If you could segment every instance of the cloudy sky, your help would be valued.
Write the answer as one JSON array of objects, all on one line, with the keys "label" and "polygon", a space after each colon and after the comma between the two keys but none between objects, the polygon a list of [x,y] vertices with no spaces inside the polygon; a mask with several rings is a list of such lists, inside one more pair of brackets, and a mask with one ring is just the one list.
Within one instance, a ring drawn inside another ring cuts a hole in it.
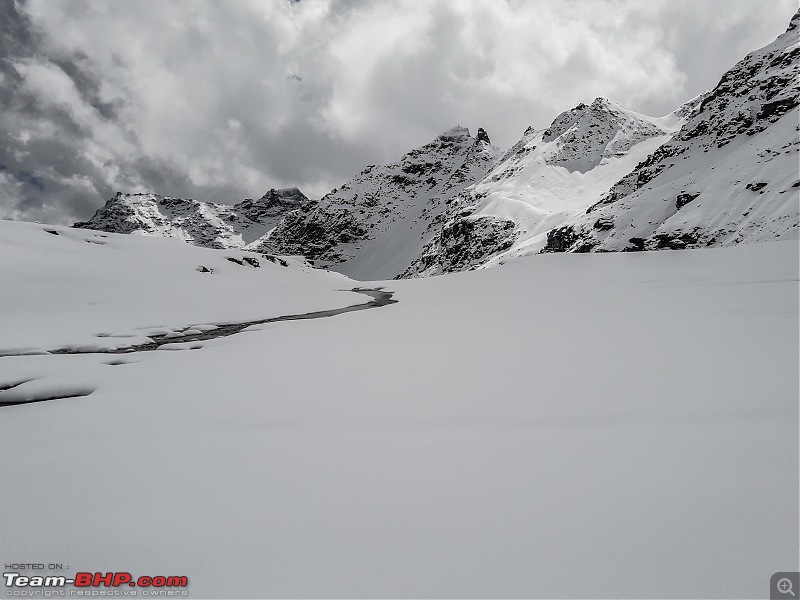
[{"label": "cloudy sky", "polygon": [[135,2],[83,0],[0,0],[0,217],[66,224],[87,217],[116,191],[148,191],[226,203],[261,195],[271,187],[299,186],[308,196],[318,197],[370,164],[387,162],[456,124],[485,128],[496,145],[508,148],[528,126],[544,127],[563,110],[601,95],[644,114],[659,116],[716,84],[722,73],[749,52],[768,43],[785,29],[798,0],[300,0],[139,0]]}]

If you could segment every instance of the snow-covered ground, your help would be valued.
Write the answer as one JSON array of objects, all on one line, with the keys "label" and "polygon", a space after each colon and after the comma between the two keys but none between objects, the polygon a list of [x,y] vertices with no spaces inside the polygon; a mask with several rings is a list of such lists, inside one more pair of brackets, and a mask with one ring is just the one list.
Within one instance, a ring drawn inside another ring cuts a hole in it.
[{"label": "snow-covered ground", "polygon": [[[642,253],[545,255],[515,259],[495,268],[427,279],[381,282],[399,303],[326,318],[265,324],[235,335],[203,342],[197,350],[0,357],[0,387],[30,379],[51,390],[83,389],[89,396],[0,408],[0,554],[5,561],[65,563],[73,571],[106,571],[189,576],[191,597],[763,597],[772,572],[798,569],[798,243],[787,241],[714,249]],[[277,316],[364,303],[368,298],[345,290],[364,284],[292,263],[286,268],[261,259],[259,269],[225,260],[260,255],[198,248],[177,242],[0,221],[0,347],[42,351],[129,339],[110,337]]]},{"label": "snow-covered ground", "polygon": [[287,268],[258,254],[235,249],[215,250],[190,246],[177,239],[123,235],[29,223],[0,221],[0,348],[0,355],[65,347],[114,349],[143,342],[146,335],[179,332],[192,326],[254,319],[339,307],[366,301],[361,295],[333,290],[353,288],[353,282],[340,274],[311,269],[302,259],[285,259]]}]

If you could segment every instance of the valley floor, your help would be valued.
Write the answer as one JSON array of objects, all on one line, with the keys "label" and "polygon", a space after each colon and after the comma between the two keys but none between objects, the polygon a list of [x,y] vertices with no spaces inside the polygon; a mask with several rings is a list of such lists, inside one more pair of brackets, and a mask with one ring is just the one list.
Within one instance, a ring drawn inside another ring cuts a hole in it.
[{"label": "valley floor", "polygon": [[[225,252],[191,248],[178,242],[109,235],[103,248],[76,237],[95,234],[64,229],[49,237],[38,225],[2,224],[0,244],[18,245],[36,233],[37,244],[61,244],[58,254],[40,245],[13,256],[0,252],[0,332],[0,352],[51,350],[69,344],[120,344],[121,336],[185,331],[195,326],[338,308],[369,300],[362,295],[336,290],[384,286],[398,303],[319,319],[266,323],[188,351],[177,334],[174,349],[118,354],[0,356],[0,389],[25,380],[31,394],[83,389],[87,396],[0,408],[0,556],[5,561],[65,563],[73,571],[107,571],[188,576],[190,597],[762,597],[773,571],[798,569],[798,243],[782,242],[692,251],[537,256],[513,260],[501,267],[434,278],[363,284],[332,274],[266,263],[257,269],[227,261]],[[146,248],[158,248],[152,269],[135,266]],[[23,300],[59,297],[51,306]],[[195,271],[198,264],[216,267],[213,275]],[[49,264],[50,278],[30,275]],[[111,279],[109,299],[98,291]]]}]

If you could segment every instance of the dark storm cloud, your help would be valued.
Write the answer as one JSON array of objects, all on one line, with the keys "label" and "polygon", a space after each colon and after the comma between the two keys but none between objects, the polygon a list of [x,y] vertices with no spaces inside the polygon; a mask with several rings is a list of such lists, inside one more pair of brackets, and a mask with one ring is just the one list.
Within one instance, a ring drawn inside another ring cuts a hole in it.
[{"label": "dark storm cloud", "polygon": [[32,24],[30,18],[12,2],[0,2],[0,76],[2,80],[0,87],[0,104],[4,111],[32,111],[37,101],[34,97],[19,97],[19,90],[24,79],[14,67],[15,60],[24,57],[29,57],[37,55],[37,44]]},{"label": "dark storm cloud", "polygon": [[600,95],[646,114],[661,115],[716,83],[722,73],[750,51],[769,42],[783,30],[796,6],[795,0],[775,0],[766,12],[762,0],[553,1],[532,3],[519,0],[454,0],[441,2],[332,0],[207,2],[96,2],[92,0],[0,0],[0,217],[60,222],[84,219],[116,191],[151,191],[227,203],[259,195],[271,187],[296,186],[317,197],[370,164],[391,160],[455,124],[487,128],[495,144],[511,146],[528,125],[543,127],[559,112]]},{"label": "dark storm cloud", "polygon": [[81,146],[94,135],[92,128],[77,119],[68,106],[43,102],[42,94],[26,86],[26,65],[47,65],[60,72],[71,81],[82,100],[106,118],[114,118],[113,104],[98,101],[97,92],[101,83],[82,67],[89,59],[80,53],[59,55],[47,53],[45,36],[37,29],[25,9],[26,3],[2,2],[0,6],[0,104],[3,108],[0,121],[0,217],[62,221],[76,214],[90,212],[98,202],[99,195],[108,191],[104,178],[95,165],[80,153]]},{"label": "dark storm cloud", "polygon": [[77,52],[70,57],[58,57],[51,59],[52,63],[57,66],[70,78],[82,100],[93,108],[105,119],[112,120],[117,117],[117,110],[123,103],[123,99],[116,99],[107,103],[100,99],[101,82],[97,79],[96,75],[89,70],[90,66],[89,58],[81,52]]}]

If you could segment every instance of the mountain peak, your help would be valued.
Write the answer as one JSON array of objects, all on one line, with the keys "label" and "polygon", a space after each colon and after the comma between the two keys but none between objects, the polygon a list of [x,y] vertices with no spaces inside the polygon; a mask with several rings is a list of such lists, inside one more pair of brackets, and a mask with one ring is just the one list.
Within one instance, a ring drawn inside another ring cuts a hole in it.
[{"label": "mountain peak", "polygon": [[281,197],[294,196],[301,193],[297,187],[289,187],[285,188],[272,188],[261,197],[264,198],[270,196],[277,196]]},{"label": "mountain peak", "polygon": [[309,199],[296,187],[289,187],[277,189],[273,188],[268,191],[259,199],[262,203],[271,204],[298,204]]},{"label": "mountain peak", "polygon": [[388,279],[405,271],[436,233],[448,209],[465,189],[483,177],[499,156],[499,150],[491,145],[485,130],[480,129],[477,137],[472,137],[466,127],[458,125],[447,130],[428,143],[406,153],[397,161],[383,165],[368,167],[349,181],[325,195],[310,210],[298,210],[287,214],[283,221],[259,243],[250,246],[253,250],[281,254],[303,254],[318,267],[330,268],[351,277],[364,280]]},{"label": "mountain peak", "polygon": [[446,141],[460,141],[471,137],[471,135],[468,128],[458,125],[453,127],[442,133],[437,136],[437,140]]},{"label": "mountain peak", "polygon": [[792,31],[800,27],[800,8],[794,15],[790,21],[787,31],[788,32]]},{"label": "mountain peak", "polygon": [[551,125],[542,135],[542,142],[553,142],[556,146],[553,152],[545,159],[548,164],[562,166],[571,172],[576,171],[584,173],[599,165],[604,158],[623,155],[635,145],[649,138],[663,135],[667,132],[652,119],[625,109],[599,96],[588,106],[582,103],[556,117]]},{"label": "mountain peak", "polygon": [[233,209],[252,221],[258,222],[266,218],[276,217],[282,215],[288,211],[293,210],[308,202],[308,198],[296,187],[279,189],[271,189],[257,200],[248,198],[234,205]]},{"label": "mountain peak", "polygon": [[582,102],[574,107],[559,114],[553,121],[548,129],[544,132],[543,141],[549,142],[554,140],[569,130],[592,113],[596,117],[600,114],[610,112],[612,107],[609,101],[603,98],[598,97],[589,105]]}]

